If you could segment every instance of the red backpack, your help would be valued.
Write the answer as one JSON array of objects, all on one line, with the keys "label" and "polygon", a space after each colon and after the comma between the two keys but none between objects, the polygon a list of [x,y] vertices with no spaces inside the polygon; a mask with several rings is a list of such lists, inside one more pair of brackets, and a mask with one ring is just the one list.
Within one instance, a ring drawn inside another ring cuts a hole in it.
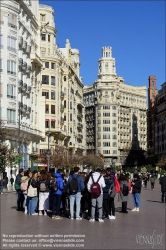
[{"label": "red backpack", "polygon": [[91,186],[91,193],[92,197],[96,197],[96,198],[100,196],[101,192],[101,188],[99,183],[98,183],[101,177],[101,174],[99,177],[97,181],[95,182],[94,183],[93,174],[91,177],[93,182]]},{"label": "red backpack", "polygon": [[116,177],[113,175],[110,176],[114,178],[114,182],[116,193],[120,193],[120,185],[118,180],[117,177]]}]

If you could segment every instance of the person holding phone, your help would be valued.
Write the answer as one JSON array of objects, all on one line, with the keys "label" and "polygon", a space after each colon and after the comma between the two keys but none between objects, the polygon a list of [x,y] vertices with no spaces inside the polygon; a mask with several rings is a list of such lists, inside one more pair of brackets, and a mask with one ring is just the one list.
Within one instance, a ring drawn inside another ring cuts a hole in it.
[{"label": "person holding phone", "polygon": [[134,206],[134,209],[131,211],[134,211],[139,212],[140,206],[140,196],[142,184],[140,178],[138,174],[134,174],[134,181],[133,179],[131,183],[132,189],[132,194]]}]

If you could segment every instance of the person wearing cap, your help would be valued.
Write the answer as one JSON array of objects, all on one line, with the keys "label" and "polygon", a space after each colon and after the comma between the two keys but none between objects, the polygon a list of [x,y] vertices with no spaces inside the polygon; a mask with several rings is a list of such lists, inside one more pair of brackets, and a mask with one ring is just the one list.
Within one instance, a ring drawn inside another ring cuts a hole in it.
[{"label": "person wearing cap", "polygon": [[139,212],[140,206],[140,196],[142,184],[140,178],[138,174],[134,174],[134,179],[131,183],[132,189],[132,194],[134,206],[134,209],[131,211],[134,211]]},{"label": "person wearing cap", "polygon": [[162,197],[161,198],[162,203],[164,203],[164,195],[165,197],[165,204],[166,202],[166,169],[164,172],[164,176],[160,178],[160,181],[159,182],[161,186]]}]

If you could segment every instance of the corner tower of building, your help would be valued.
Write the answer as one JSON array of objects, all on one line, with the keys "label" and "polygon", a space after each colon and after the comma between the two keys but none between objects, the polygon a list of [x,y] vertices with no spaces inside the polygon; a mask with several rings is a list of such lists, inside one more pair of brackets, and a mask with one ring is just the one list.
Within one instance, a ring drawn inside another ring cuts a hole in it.
[{"label": "corner tower of building", "polygon": [[110,80],[116,76],[116,69],[115,62],[115,58],[112,57],[112,47],[108,47],[110,46],[106,47],[103,47],[102,50],[102,56],[98,61],[98,79],[105,80]]}]

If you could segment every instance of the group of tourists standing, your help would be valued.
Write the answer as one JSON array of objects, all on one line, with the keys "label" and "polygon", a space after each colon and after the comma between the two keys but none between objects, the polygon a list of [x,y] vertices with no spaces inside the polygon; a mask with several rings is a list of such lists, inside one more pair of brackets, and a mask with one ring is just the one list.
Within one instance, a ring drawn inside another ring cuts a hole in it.
[{"label": "group of tourists standing", "polygon": [[[129,174],[124,173],[118,174],[114,172],[109,168],[102,170],[98,168],[94,171],[92,171],[88,174],[80,171],[78,167],[74,167],[70,174],[64,174],[62,169],[58,169],[56,173],[49,173],[45,171],[38,172],[36,171],[31,172],[20,169],[19,173],[16,178],[15,184],[15,188],[17,191],[17,210],[22,211],[26,214],[33,215],[44,215],[51,214],[52,219],[62,219],[65,215],[71,219],[81,220],[86,214],[88,221],[93,222],[96,220],[103,223],[105,219],[116,219],[114,199],[117,194],[118,198],[118,201],[121,202],[121,208],[120,213],[128,214],[127,204],[130,193],[132,196],[134,207],[131,211],[136,212],[140,212],[140,197],[142,185],[142,181],[138,174],[134,174],[132,181]],[[160,182],[162,189],[162,200],[164,200],[166,189],[166,172]]]}]

